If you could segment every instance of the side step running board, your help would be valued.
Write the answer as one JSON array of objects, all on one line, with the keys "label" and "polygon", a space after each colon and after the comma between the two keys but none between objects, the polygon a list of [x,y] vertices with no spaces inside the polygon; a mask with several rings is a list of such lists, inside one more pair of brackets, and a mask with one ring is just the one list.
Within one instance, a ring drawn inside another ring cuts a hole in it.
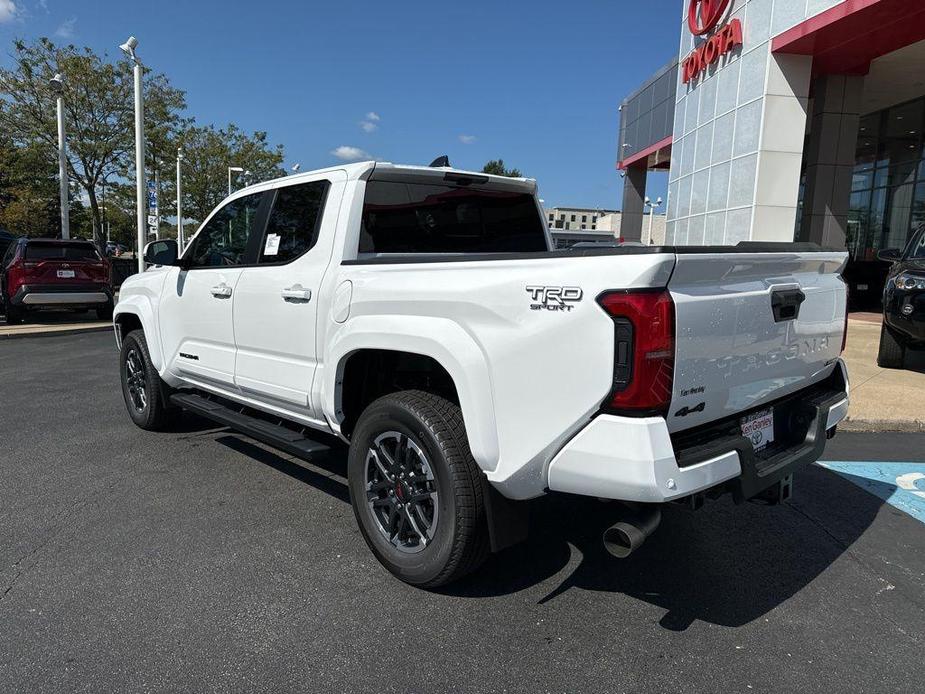
[{"label": "side step running board", "polygon": [[253,438],[300,457],[310,457],[328,453],[332,449],[328,445],[308,438],[301,432],[279,424],[275,424],[260,417],[250,415],[231,408],[217,401],[194,393],[180,392],[170,395],[170,403],[227,426]]}]

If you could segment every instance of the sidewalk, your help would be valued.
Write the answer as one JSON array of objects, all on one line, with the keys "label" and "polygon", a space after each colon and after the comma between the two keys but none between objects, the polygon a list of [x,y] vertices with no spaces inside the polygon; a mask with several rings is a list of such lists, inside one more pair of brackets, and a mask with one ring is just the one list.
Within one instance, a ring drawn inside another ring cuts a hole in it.
[{"label": "sidewalk", "polygon": [[99,321],[93,311],[83,315],[70,312],[43,312],[30,316],[30,322],[18,325],[8,325],[4,317],[0,317],[0,340],[34,336],[61,335],[83,332],[88,332],[104,330],[112,330],[112,321]]},{"label": "sidewalk", "polygon": [[881,323],[879,314],[851,314],[849,321],[847,346],[844,355],[849,370],[851,403],[847,419],[839,426],[845,430],[866,431],[925,431],[925,352],[908,352],[906,362],[906,368],[902,370],[882,369],[876,365]]}]

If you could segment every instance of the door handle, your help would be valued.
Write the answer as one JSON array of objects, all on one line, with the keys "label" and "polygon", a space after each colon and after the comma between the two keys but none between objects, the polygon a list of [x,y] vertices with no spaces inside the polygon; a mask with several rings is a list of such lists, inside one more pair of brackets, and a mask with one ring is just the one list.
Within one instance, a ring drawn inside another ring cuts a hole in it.
[{"label": "door handle", "polygon": [[210,291],[214,297],[219,298],[224,298],[232,296],[232,288],[223,282],[211,288]]},{"label": "door handle", "polygon": [[299,283],[292,286],[281,290],[281,295],[283,299],[288,301],[290,300],[304,302],[310,301],[312,293],[310,289],[304,289]]}]

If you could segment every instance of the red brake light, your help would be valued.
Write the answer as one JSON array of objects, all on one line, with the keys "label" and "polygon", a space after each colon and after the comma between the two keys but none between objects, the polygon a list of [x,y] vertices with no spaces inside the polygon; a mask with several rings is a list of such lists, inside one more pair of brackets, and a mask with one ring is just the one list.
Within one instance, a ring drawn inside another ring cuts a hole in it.
[{"label": "red brake light", "polygon": [[631,415],[664,414],[671,403],[675,349],[674,303],[668,290],[625,290],[605,293],[598,297],[598,302],[613,319],[615,326],[615,347],[613,388],[606,402],[607,408]]},{"label": "red brake light", "polygon": [[16,261],[8,267],[7,272],[8,287],[7,291],[11,294],[14,294],[21,285],[25,283],[25,278],[26,274],[24,270],[24,263],[21,261]]}]

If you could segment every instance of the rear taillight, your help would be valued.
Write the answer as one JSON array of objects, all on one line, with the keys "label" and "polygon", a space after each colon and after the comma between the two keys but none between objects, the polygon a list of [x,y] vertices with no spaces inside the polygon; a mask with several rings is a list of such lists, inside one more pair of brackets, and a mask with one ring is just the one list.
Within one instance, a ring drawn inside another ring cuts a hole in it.
[{"label": "rear taillight", "polygon": [[618,413],[639,416],[666,413],[671,401],[675,350],[675,326],[673,301],[668,290],[626,290],[603,293],[596,300],[614,321],[615,333],[613,387],[605,403],[605,408]]},{"label": "rear taillight", "polygon": [[9,294],[14,294],[25,281],[26,275],[22,261],[17,261],[10,265],[7,270],[8,290]]}]

